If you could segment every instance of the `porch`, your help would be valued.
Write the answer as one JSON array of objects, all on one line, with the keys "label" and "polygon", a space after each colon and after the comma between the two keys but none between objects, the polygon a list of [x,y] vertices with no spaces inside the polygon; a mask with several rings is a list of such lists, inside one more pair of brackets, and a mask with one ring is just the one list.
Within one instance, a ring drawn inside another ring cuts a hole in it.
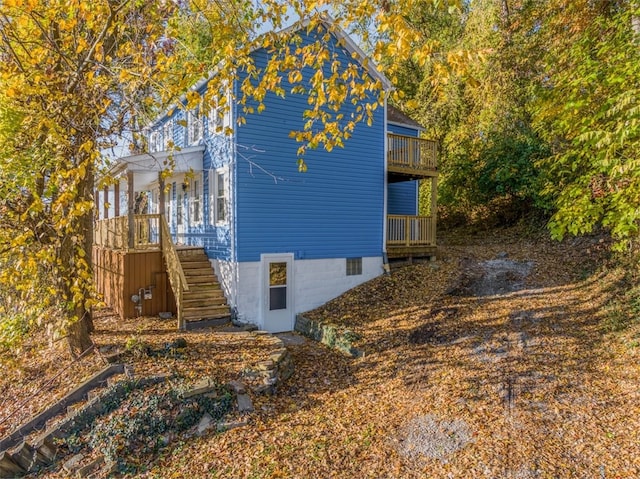
[{"label": "porch", "polygon": [[388,259],[411,259],[419,257],[434,257],[436,252],[436,221],[437,203],[438,149],[435,141],[414,137],[389,133],[387,139],[388,146],[387,159],[387,183],[395,183],[419,180],[430,182],[429,216],[391,214],[387,215],[387,229],[386,246]]},{"label": "porch", "polygon": [[189,329],[193,327],[206,326],[212,321],[230,318],[230,311],[211,265],[202,248],[177,246],[173,243],[167,222],[163,214],[137,214],[99,220],[95,222],[93,255],[95,284],[98,292],[102,294],[105,302],[123,319],[141,316],[155,316],[163,312],[171,313],[177,320],[177,329]]},{"label": "porch", "polygon": [[390,183],[401,181],[429,178],[433,178],[437,176],[437,161],[438,153],[437,142],[420,138],[390,133],[387,136],[388,147],[387,164],[388,179]]},{"label": "porch", "polygon": [[387,255],[389,259],[397,259],[404,258],[411,259],[415,257],[431,257],[435,255],[436,251],[436,222],[434,217],[428,216],[400,215],[387,215],[387,238],[386,243]]}]

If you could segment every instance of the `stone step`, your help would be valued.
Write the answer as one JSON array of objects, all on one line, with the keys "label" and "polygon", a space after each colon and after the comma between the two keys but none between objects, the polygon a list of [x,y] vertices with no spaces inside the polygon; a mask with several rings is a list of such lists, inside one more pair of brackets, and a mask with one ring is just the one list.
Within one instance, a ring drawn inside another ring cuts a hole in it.
[{"label": "stone step", "polygon": [[49,462],[45,456],[36,449],[35,449],[25,442],[23,442],[8,454],[12,461],[19,465],[23,469],[30,472],[43,466],[49,465]]},{"label": "stone step", "polygon": [[18,477],[25,474],[26,470],[23,468],[12,459],[7,451],[2,451],[4,452],[0,452],[0,478],[13,478]]},{"label": "stone step", "polygon": [[222,316],[224,317],[217,318],[197,320],[189,320],[185,322],[185,329],[189,331],[194,330],[215,327],[226,325],[230,324],[230,316]]}]

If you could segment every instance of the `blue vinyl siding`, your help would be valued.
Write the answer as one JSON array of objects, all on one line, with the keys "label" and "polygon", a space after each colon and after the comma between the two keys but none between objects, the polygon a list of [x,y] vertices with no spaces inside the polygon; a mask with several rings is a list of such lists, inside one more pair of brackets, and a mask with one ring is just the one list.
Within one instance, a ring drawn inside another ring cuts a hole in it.
[{"label": "blue vinyl siding", "polygon": [[388,185],[388,204],[387,213],[391,215],[418,215],[418,181],[407,181],[405,182],[392,183]]},{"label": "blue vinyl siding", "polygon": [[[177,189],[182,187],[181,183],[177,184],[173,181],[172,192],[174,208],[170,222],[170,230],[175,239],[182,244],[204,247],[208,257],[213,258],[227,260],[231,259],[231,234],[229,225],[211,225],[210,220],[211,209],[216,206],[210,202],[213,185],[209,185],[209,170],[229,165],[233,149],[231,143],[231,139],[221,135],[209,136],[206,112],[200,112],[203,117],[203,140],[206,145],[203,160],[203,172],[193,172],[202,175],[200,180],[202,185],[201,211],[202,219],[201,224],[194,225],[190,216],[189,200],[191,192],[183,192],[182,210],[184,229],[184,234],[177,236]],[[168,120],[173,120],[173,135],[172,140],[176,148],[188,147],[187,141],[187,128],[179,124],[179,120],[186,120],[186,113],[183,109],[175,108],[171,117],[165,116],[154,125],[152,129],[161,131]],[[203,94],[204,89],[200,89],[198,93]]]},{"label": "blue vinyl siding", "polygon": [[[391,215],[418,215],[418,193],[419,181],[403,181],[405,182],[391,183],[388,186],[388,196],[387,213]],[[406,136],[419,137],[419,130],[406,126],[402,126],[394,124],[387,124],[387,132]]]},{"label": "blue vinyl siding", "polygon": [[[297,167],[297,150],[300,144],[289,138],[289,131],[303,127],[302,113],[308,106],[306,96],[287,93],[286,100],[270,94],[265,101],[266,109],[263,113],[248,116],[246,125],[237,129],[238,152],[236,158],[237,180],[237,244],[239,261],[259,261],[261,253],[292,252],[299,259],[318,259],[369,256],[381,256],[383,248],[382,243],[384,188],[384,108],[376,109],[373,127],[359,124],[344,148],[335,148],[330,154],[321,147],[306,154],[307,173],[299,173]],[[334,45],[345,65],[353,60],[341,47]],[[264,63],[267,54],[260,50],[255,53],[259,65]],[[349,103],[342,108],[347,118],[354,107]],[[288,93],[290,87],[285,78],[282,85]]]},{"label": "blue vinyl siding", "polygon": [[419,137],[419,130],[406,126],[402,126],[394,124],[388,124],[387,129],[389,133],[414,137]]}]

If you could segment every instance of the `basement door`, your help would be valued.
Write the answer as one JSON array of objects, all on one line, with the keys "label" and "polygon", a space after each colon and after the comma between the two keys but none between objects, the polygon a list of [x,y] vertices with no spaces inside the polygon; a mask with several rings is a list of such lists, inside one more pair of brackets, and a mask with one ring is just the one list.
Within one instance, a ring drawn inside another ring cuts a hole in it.
[{"label": "basement door", "polygon": [[270,332],[278,332],[291,331],[294,325],[293,284],[293,254],[265,254],[261,256],[263,276],[263,328]]}]

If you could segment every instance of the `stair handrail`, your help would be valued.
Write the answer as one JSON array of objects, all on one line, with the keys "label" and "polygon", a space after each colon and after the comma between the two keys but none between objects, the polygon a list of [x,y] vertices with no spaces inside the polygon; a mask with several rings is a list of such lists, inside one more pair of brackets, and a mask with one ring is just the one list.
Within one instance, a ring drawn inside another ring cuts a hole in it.
[{"label": "stair handrail", "polygon": [[182,308],[182,295],[183,291],[189,291],[189,287],[176,249],[173,243],[167,222],[165,217],[161,214],[161,226],[162,230],[161,239],[162,254],[166,264],[170,284],[173,290],[176,303],[178,325],[178,329],[184,329],[185,325]]}]

